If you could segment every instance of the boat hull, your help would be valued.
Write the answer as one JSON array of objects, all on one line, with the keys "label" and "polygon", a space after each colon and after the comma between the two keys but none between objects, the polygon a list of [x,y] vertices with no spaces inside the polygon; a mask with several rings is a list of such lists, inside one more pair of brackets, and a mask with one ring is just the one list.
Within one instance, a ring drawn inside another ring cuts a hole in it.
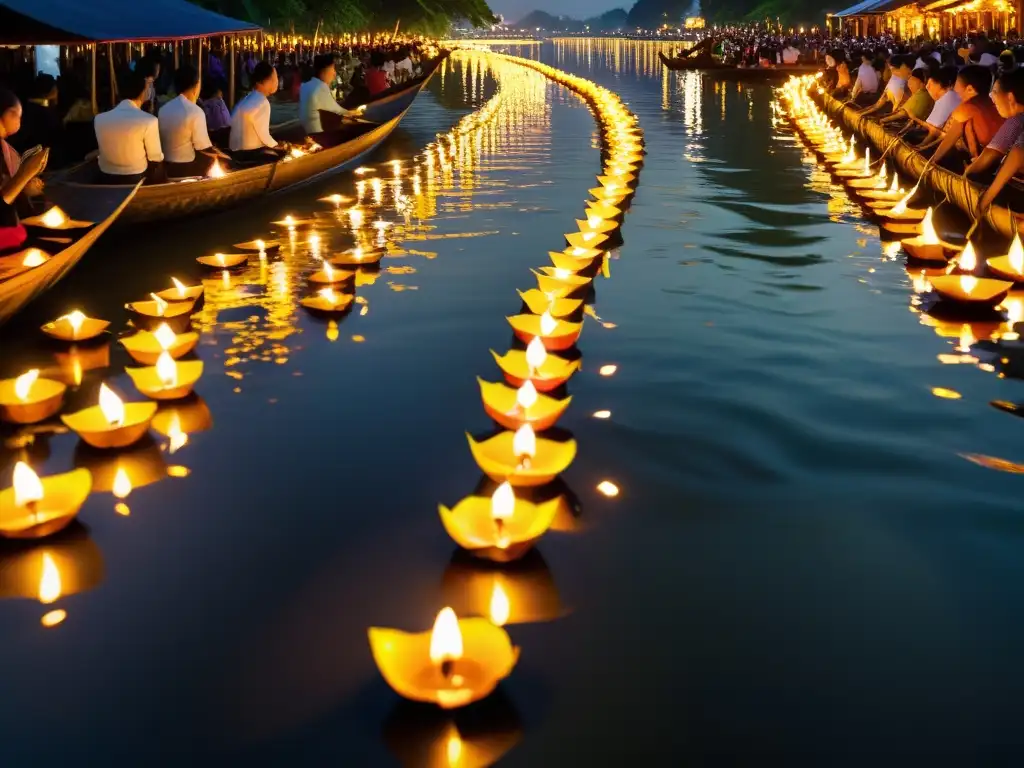
[{"label": "boat hull", "polygon": [[811,65],[795,66],[782,66],[774,68],[739,67],[723,64],[710,64],[706,61],[693,61],[686,59],[672,59],[659,52],[659,57],[665,67],[674,71],[690,71],[704,73],[716,79],[723,79],[749,81],[780,81],[788,79],[792,75],[804,75],[816,72],[820,68]]}]

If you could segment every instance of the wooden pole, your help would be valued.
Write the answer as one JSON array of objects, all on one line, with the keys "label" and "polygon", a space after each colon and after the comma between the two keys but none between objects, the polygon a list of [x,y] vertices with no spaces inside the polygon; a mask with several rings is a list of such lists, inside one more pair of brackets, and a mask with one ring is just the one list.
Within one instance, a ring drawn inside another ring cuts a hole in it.
[{"label": "wooden pole", "polygon": [[179,69],[180,65],[180,42],[176,40],[173,44],[173,48],[174,66],[175,70]]},{"label": "wooden pole", "polygon": [[202,64],[203,46],[203,38],[198,38],[198,47],[197,63],[198,76],[201,83],[202,81],[202,76],[203,68]]},{"label": "wooden pole", "polygon": [[235,71],[236,67],[235,56],[235,37],[231,36],[229,43],[229,53],[230,57],[228,70],[229,84],[229,98],[228,105],[229,109],[233,109],[235,105],[236,91],[236,76]]},{"label": "wooden pole", "polygon": [[114,56],[112,43],[108,43],[107,48],[108,66],[111,96],[111,106],[114,107],[118,102],[118,92],[115,74]]},{"label": "wooden pole", "polygon": [[97,46],[94,42],[92,45],[91,66],[91,103],[93,114],[98,114],[97,74]]}]

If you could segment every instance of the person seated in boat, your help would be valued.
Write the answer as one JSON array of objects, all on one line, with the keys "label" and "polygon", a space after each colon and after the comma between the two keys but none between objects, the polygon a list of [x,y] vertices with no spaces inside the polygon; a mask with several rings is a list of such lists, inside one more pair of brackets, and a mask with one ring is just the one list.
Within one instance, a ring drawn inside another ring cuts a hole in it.
[{"label": "person seated in boat", "polygon": [[167,175],[174,178],[205,176],[217,157],[228,158],[215,148],[208,134],[206,114],[196,103],[199,94],[200,80],[196,68],[186,64],[174,72],[174,87],[178,95],[161,108],[158,118],[159,131]]},{"label": "person seated in boat", "polygon": [[63,126],[57,111],[58,91],[56,79],[51,75],[39,72],[32,85],[29,98],[22,103],[23,110],[20,130],[10,143],[19,153],[23,153],[33,147],[38,145],[50,148],[50,160],[56,164],[57,156],[62,144]]},{"label": "person seated in boat", "polygon": [[836,85],[832,95],[838,99],[843,99],[848,96],[853,86],[852,77],[850,70],[850,64],[847,59],[842,58],[837,62],[836,71]]},{"label": "person seated in boat", "polygon": [[116,107],[97,116],[93,123],[99,149],[97,182],[103,184],[133,184],[143,178],[148,183],[160,183],[166,179],[163,167],[164,158],[157,117],[143,111],[142,106],[147,94],[147,80],[139,71],[124,70],[121,74],[119,87],[122,100]]},{"label": "person seated in boat", "polygon": [[384,67],[385,62],[385,58],[383,54],[375,51],[371,56],[370,61],[370,65],[364,67],[363,78],[365,86],[371,97],[382,93],[388,90],[391,85]]},{"label": "person seated in boat", "polygon": [[911,67],[913,56],[894,56],[891,63],[892,71],[883,93],[875,103],[862,111],[863,115],[870,116],[882,113],[887,110],[893,113],[900,108],[909,95],[907,91],[907,81],[912,74]]},{"label": "person seated in boat", "polygon": [[19,222],[18,209],[27,191],[38,182],[38,176],[45,167],[48,159],[48,150],[42,148],[22,159],[7,140],[20,131],[22,116],[22,105],[14,93],[0,88],[0,252],[20,247],[27,238],[27,232]]},{"label": "person seated in boat", "polygon": [[927,119],[933,108],[934,104],[926,86],[929,75],[927,69],[922,68],[914,70],[907,79],[907,89],[911,95],[891,114],[880,119],[880,123],[884,125],[909,119],[913,121],[923,121]]},{"label": "person seated in boat", "polygon": [[231,121],[231,116],[223,97],[223,90],[219,83],[210,79],[205,79],[200,95],[200,100],[197,102],[202,109],[206,117],[207,129],[208,133],[213,134],[219,131],[230,131]]},{"label": "person seated in boat", "polygon": [[[978,65],[970,65],[961,70],[957,78],[955,89],[961,100],[960,105],[954,110],[941,140],[930,161],[937,165],[944,162],[944,167],[950,170],[958,170],[971,160],[978,157],[995,135],[1004,122],[989,95],[992,85],[991,69]],[[962,141],[964,149],[956,147]]]},{"label": "person seated in boat", "polygon": [[307,134],[322,146],[330,146],[330,136],[326,136],[321,112],[327,112],[342,118],[353,118],[359,113],[343,108],[335,99],[330,90],[329,83],[334,81],[336,74],[334,58],[329,54],[323,54],[315,57],[313,65],[313,76],[301,87],[299,112],[302,125]]},{"label": "person seated in boat", "polygon": [[870,105],[877,97],[879,86],[879,77],[874,65],[874,54],[869,50],[864,50],[860,58],[861,62],[857,71],[857,76],[850,93],[849,101],[862,105]]},{"label": "person seated in boat", "polygon": [[268,97],[276,92],[278,87],[278,78],[276,70],[267,62],[261,61],[256,65],[252,76],[253,90],[236,105],[231,121],[229,144],[232,155],[235,159],[250,163],[272,162],[279,159],[284,148],[270,133],[271,106]]},{"label": "person seated in boat", "polygon": [[960,104],[960,97],[955,88],[957,77],[957,71],[955,67],[943,67],[931,71],[926,84],[926,88],[933,101],[933,107],[925,121],[914,120],[927,131],[917,146],[922,150],[935,145],[941,140],[944,130],[953,112]]},{"label": "person seated in boat", "polygon": [[1001,76],[996,82],[991,94],[991,99],[1004,122],[982,152],[965,170],[965,176],[977,179],[988,177],[1003,160],[1024,133],[1024,71],[1016,70]]}]

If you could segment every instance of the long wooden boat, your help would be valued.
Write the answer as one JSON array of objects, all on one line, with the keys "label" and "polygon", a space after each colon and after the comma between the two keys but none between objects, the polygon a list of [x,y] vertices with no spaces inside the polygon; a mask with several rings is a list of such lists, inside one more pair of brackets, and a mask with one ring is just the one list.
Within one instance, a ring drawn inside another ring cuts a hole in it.
[{"label": "long wooden boat", "polygon": [[[80,229],[50,230],[39,227],[27,226],[31,237],[25,248],[15,253],[0,256],[0,326],[27,304],[55,284],[75,266],[92,246],[129,206],[139,186],[129,187],[106,187],[88,195],[73,194],[61,189],[47,189],[47,197],[76,221],[93,222],[88,228]],[[29,248],[37,248],[50,257],[36,266],[26,266],[25,261]]]},{"label": "long wooden boat", "polygon": [[[353,168],[393,132],[441,63],[440,57],[425,75],[401,88],[369,103],[362,116],[365,122],[344,126],[342,140],[335,146],[297,157],[288,157],[274,163],[234,170],[219,178],[189,179],[141,187],[119,220],[119,224],[134,224],[179,218],[228,208],[250,199],[312,181],[326,174]],[[125,190],[131,187],[94,184],[96,161],[92,160],[56,174],[47,181],[48,189],[59,190],[72,195],[91,195],[105,189]],[[275,132],[277,139],[295,139],[286,130]]]},{"label": "long wooden boat", "polygon": [[820,68],[812,65],[803,65],[781,66],[773,68],[747,67],[739,67],[718,62],[712,63],[704,59],[697,60],[690,58],[671,58],[659,51],[659,57],[665,67],[674,71],[692,71],[705,73],[717,79],[725,79],[749,81],[783,81],[794,75],[803,75],[815,72]]},{"label": "long wooden boat", "polygon": [[[887,132],[880,123],[865,118],[857,111],[827,94],[814,96],[820,100],[822,109],[848,129],[867,141],[880,153],[890,150],[887,159],[898,166],[901,172],[912,179],[919,179],[928,162],[914,147],[895,134]],[[972,218],[985,191],[984,187],[944,168],[932,166],[926,183],[938,196],[946,198]],[[1004,238],[1012,238],[1016,231],[1015,221],[1007,202],[1012,200],[1013,209],[1024,212],[1024,198],[1019,189],[1008,187],[999,197],[999,201],[986,212],[986,223]]]}]

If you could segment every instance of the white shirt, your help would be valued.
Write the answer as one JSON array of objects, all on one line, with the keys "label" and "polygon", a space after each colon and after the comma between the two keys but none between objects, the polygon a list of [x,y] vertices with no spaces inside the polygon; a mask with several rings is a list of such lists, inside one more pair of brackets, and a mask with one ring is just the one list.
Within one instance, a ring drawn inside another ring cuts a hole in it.
[{"label": "white shirt", "polygon": [[927,123],[942,130],[952,113],[960,105],[960,98],[952,88],[935,102],[932,111],[927,119]]},{"label": "white shirt", "polygon": [[877,93],[878,89],[878,74],[872,65],[867,63],[862,63],[858,69],[858,74],[855,82],[860,85],[860,91],[864,93]]},{"label": "white shirt", "polygon": [[[915,63],[915,69],[927,69],[929,65],[919,56]],[[941,55],[937,51],[933,51],[928,57],[941,64]]]},{"label": "white shirt", "polygon": [[981,66],[989,67],[998,65],[999,61],[998,57],[990,53],[986,52],[980,55],[979,62]]},{"label": "white shirt", "polygon": [[319,133],[323,131],[320,114],[320,110],[328,111],[340,115],[347,115],[351,113],[339,105],[332,95],[327,84],[317,77],[312,78],[300,86],[300,102],[299,111],[301,122],[307,134]]},{"label": "white shirt", "polygon": [[396,70],[405,70],[411,75],[413,72],[413,64],[408,56],[399,62],[395,66]]},{"label": "white shirt", "polygon": [[277,142],[270,133],[271,106],[265,95],[254,89],[237,104],[231,120],[229,147],[233,151],[258,149],[277,146]]},{"label": "white shirt", "polygon": [[208,135],[206,116],[201,108],[181,94],[162,107],[158,116],[160,137],[166,161],[173,163],[189,163],[195,159],[196,151],[212,148],[212,143]]},{"label": "white shirt", "polygon": [[800,50],[795,47],[791,46],[782,50],[782,59],[784,64],[795,64],[799,62]]},{"label": "white shirt", "polygon": [[395,69],[395,63],[389,59],[383,64],[382,69],[388,74],[389,80],[393,80]]},{"label": "white shirt", "polygon": [[893,73],[886,86],[885,92],[889,97],[894,108],[900,104],[906,87],[906,81]]},{"label": "white shirt", "polygon": [[143,111],[131,100],[124,100],[114,108],[95,117],[94,127],[99,149],[99,167],[102,172],[113,175],[132,175],[145,173],[149,162],[161,162],[164,158],[161,146],[158,118]]}]

